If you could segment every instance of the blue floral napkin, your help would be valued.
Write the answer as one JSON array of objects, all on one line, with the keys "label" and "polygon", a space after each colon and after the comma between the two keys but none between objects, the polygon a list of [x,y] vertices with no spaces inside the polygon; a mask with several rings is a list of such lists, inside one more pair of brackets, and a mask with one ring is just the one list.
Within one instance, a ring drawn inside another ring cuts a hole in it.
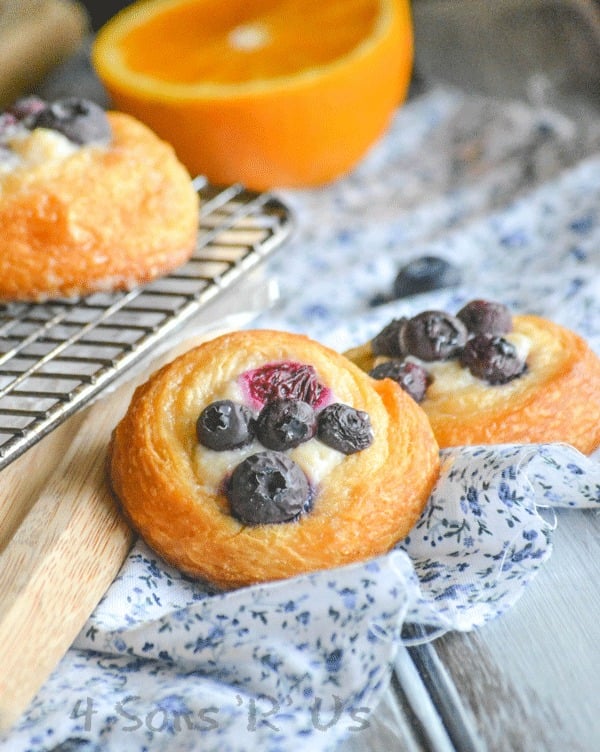
[{"label": "blue floral napkin", "polygon": [[443,450],[442,473],[424,512],[409,537],[388,554],[368,562],[227,593],[216,593],[182,576],[138,542],[115,581],[66,656],[11,737],[9,749],[47,749],[53,737],[72,740],[64,749],[266,750],[331,749],[342,737],[364,731],[389,678],[389,668],[402,638],[402,626],[408,622],[443,631],[472,629],[499,615],[514,604],[551,553],[553,525],[542,510],[563,507],[600,509],[600,466],[567,445],[493,446]]},{"label": "blue floral napkin", "polygon": [[[444,450],[441,477],[422,516],[408,538],[387,555],[373,561],[225,594],[215,593],[181,576],[139,542],[74,644],[0,748],[1,752],[133,750],[273,752],[335,750],[341,739],[364,732],[387,684],[405,624],[420,624],[433,633],[482,628],[527,595],[527,585],[551,555],[556,517],[600,508],[600,465],[564,444],[534,446],[489,446]],[[471,297],[487,297],[507,303],[513,310],[541,314],[580,332],[600,353],[600,123],[574,123],[558,113],[513,102],[499,102],[440,88],[413,99],[399,110],[389,131],[350,176],[322,189],[281,192],[296,214],[297,229],[292,239],[266,266],[280,290],[279,302],[251,325],[303,332],[339,350],[365,342],[393,317],[437,306],[453,312]],[[458,266],[460,285],[373,307],[370,301],[389,291],[399,265],[424,254],[441,256]]]}]

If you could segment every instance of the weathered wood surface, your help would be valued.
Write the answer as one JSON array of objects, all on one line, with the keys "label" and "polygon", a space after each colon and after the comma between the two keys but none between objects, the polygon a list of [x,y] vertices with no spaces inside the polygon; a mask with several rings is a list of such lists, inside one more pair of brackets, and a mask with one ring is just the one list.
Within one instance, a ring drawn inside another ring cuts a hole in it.
[{"label": "weathered wood surface", "polygon": [[512,609],[483,627],[468,633],[449,633],[426,645],[410,650],[416,672],[401,671],[402,682],[393,681],[380,706],[376,709],[368,729],[343,743],[339,752],[379,752],[388,748],[413,752],[598,752],[600,741],[600,512],[565,510],[558,512],[552,555]]},{"label": "weathered wood surface", "polygon": [[551,557],[511,611],[477,631],[466,635],[448,634],[434,644],[435,649],[459,691],[463,705],[477,728],[485,748],[492,751],[515,750],[542,752],[596,752],[600,747],[600,516],[597,512],[568,510],[558,513],[558,526],[554,533],[554,550]]}]

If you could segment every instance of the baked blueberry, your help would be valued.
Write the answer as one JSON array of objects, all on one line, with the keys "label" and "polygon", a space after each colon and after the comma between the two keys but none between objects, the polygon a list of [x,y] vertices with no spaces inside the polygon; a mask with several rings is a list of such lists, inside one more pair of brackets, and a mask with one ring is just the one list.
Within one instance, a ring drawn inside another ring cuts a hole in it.
[{"label": "baked blueberry", "polygon": [[310,509],[311,499],[310,485],[302,469],[288,456],[279,452],[264,451],[249,456],[235,468],[227,485],[226,492],[232,515],[241,521],[250,525],[289,522]]},{"label": "baked blueberry", "polygon": [[74,143],[81,145],[94,143],[103,144],[109,143],[112,137],[110,125],[104,109],[92,101],[80,98],[71,97],[58,100],[48,105],[35,114],[31,127],[41,127],[51,129],[61,133]]},{"label": "baked blueberry", "polygon": [[371,341],[371,348],[374,355],[382,355],[394,358],[399,358],[404,355],[402,343],[402,330],[408,318],[402,317],[398,319],[394,319],[381,330]]},{"label": "baked blueberry", "polygon": [[256,437],[266,448],[278,451],[283,451],[293,448],[315,436],[317,425],[316,414],[310,404],[301,400],[289,399],[282,399],[270,402],[265,405],[259,414],[256,423]]},{"label": "baked blueberry", "polygon": [[395,298],[400,298],[441,288],[457,285],[460,281],[460,272],[455,266],[446,260],[435,256],[428,255],[413,259],[399,270],[393,284],[392,293]]},{"label": "baked blueberry", "polygon": [[367,413],[338,402],[330,404],[319,413],[318,418],[317,438],[328,446],[347,455],[366,449],[373,442],[373,432],[369,416]]},{"label": "baked blueberry", "polygon": [[512,331],[512,316],[508,307],[503,304],[483,299],[474,299],[466,304],[458,311],[457,316],[466,326],[470,334],[479,334],[483,333],[495,335],[502,335]]},{"label": "baked blueberry", "polygon": [[7,108],[7,112],[14,116],[17,120],[26,122],[38,114],[48,106],[45,100],[35,95],[31,95],[20,98]]},{"label": "baked blueberry", "polygon": [[196,423],[196,431],[199,442],[206,447],[216,451],[222,451],[239,448],[250,443],[254,437],[253,416],[248,407],[230,400],[218,400],[208,405],[200,414]]},{"label": "baked blueberry", "polygon": [[434,310],[429,310],[420,313],[408,320],[403,329],[403,345],[407,352],[425,361],[444,360],[451,358],[459,354],[466,343],[468,336],[467,328],[460,319],[445,312]]},{"label": "baked blueberry", "polygon": [[409,394],[415,401],[419,403],[424,399],[427,388],[430,381],[428,373],[424,367],[411,361],[393,360],[378,364],[368,373],[372,378],[379,379],[389,378],[397,382],[401,388]]},{"label": "baked blueberry", "polygon": [[250,400],[260,405],[278,399],[293,399],[305,401],[315,408],[328,397],[329,391],[319,380],[314,367],[306,364],[289,361],[270,363],[256,369],[244,373],[241,379],[247,390]]},{"label": "baked blueberry", "polygon": [[526,367],[525,361],[520,357],[514,345],[502,336],[486,334],[479,334],[469,340],[461,355],[461,364],[468,369],[476,377],[484,380],[491,384],[503,384],[522,374]]}]

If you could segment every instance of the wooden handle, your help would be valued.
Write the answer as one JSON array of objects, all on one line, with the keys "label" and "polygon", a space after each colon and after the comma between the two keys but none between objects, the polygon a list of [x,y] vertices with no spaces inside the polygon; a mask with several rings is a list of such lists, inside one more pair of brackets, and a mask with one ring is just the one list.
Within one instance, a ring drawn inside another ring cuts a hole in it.
[{"label": "wooden handle", "polygon": [[[17,720],[48,676],[66,652],[118,572],[132,544],[133,535],[121,517],[107,486],[105,474],[106,454],[112,431],[129,404],[134,388],[162,363],[219,332],[209,332],[193,339],[185,340],[134,379],[72,418],[0,473],[0,576],[0,732],[7,731]],[[41,495],[34,497],[41,487]]]},{"label": "wooden handle", "polygon": [[19,0],[0,5],[0,107],[4,107],[33,88],[56,66],[77,50],[89,29],[89,19],[83,6],[73,0]]},{"label": "wooden handle", "polygon": [[20,524],[0,555],[0,730],[5,731],[17,720],[47,677],[70,646],[88,617],[118,572],[132,543],[132,534],[120,516],[106,486],[104,472],[107,443],[123,402],[121,398],[101,402],[88,411],[74,440],[57,466],[44,491]]},{"label": "wooden handle", "polygon": [[62,460],[76,434],[85,415],[85,411],[81,411],[59,426],[47,436],[30,448],[26,453],[0,471],[0,553],[7,546],[25,517],[44,490],[57,466]]}]

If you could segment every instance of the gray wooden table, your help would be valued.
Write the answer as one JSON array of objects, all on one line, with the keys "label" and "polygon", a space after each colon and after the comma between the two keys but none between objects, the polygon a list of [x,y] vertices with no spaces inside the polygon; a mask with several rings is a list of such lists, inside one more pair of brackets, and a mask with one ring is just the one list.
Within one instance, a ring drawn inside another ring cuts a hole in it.
[{"label": "gray wooden table", "polygon": [[344,751],[399,749],[408,752],[469,752],[473,751],[594,752],[600,748],[600,512],[559,511],[552,556],[513,609],[485,627],[470,633],[449,633],[425,645],[401,653],[396,672],[383,701],[371,720],[371,727],[342,745]]}]

